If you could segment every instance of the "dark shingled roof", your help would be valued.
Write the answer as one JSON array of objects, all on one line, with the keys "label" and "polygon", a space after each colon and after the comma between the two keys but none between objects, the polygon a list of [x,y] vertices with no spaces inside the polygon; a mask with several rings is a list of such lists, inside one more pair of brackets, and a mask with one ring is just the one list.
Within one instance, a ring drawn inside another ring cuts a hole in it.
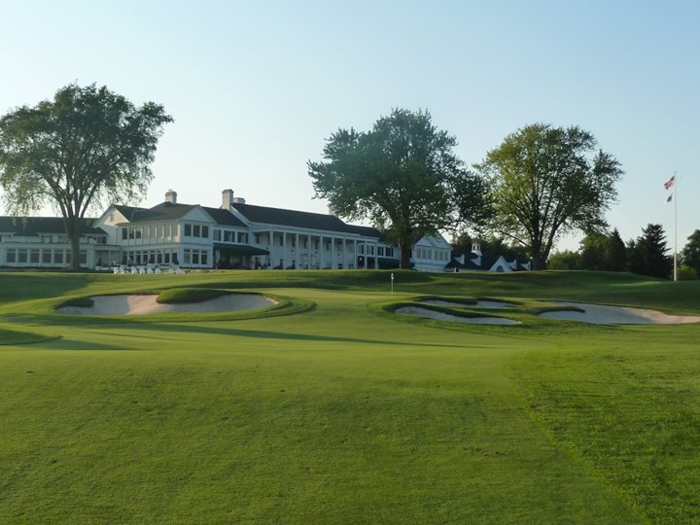
[{"label": "dark shingled roof", "polygon": [[133,216],[136,211],[144,211],[146,208],[135,207],[123,205],[114,205],[114,208],[118,211],[129,221],[131,221]]},{"label": "dark shingled roof", "polygon": [[[0,217],[0,232],[6,233],[13,232],[17,236],[36,236],[42,234],[65,234],[65,228],[62,217]],[[91,218],[81,219],[81,232],[84,234],[106,234],[102,229],[92,227],[96,220]]]},{"label": "dark shingled roof", "polygon": [[223,225],[241,227],[245,228],[247,226],[229,211],[225,209],[218,208],[202,207],[215,221],[219,225]]},{"label": "dark shingled roof", "polygon": [[380,238],[380,234],[376,229],[361,226],[347,225],[340,219],[333,215],[315,213],[244,204],[234,202],[233,207],[251,222],[289,226],[301,228],[356,234]]},{"label": "dark shingled roof", "polygon": [[[138,223],[154,221],[171,220],[179,219],[183,217],[193,209],[197,207],[197,205],[174,203],[167,201],[148,209],[121,205],[115,205],[116,209],[125,216],[130,223]],[[218,208],[202,207],[211,217],[217,224],[230,226],[245,227],[245,224],[237,218],[228,210]]]},{"label": "dark shingled roof", "polygon": [[347,231],[361,235],[371,237],[377,238],[384,241],[386,236],[376,228],[364,226],[354,225],[350,225],[346,224],[345,227]]},{"label": "dark shingled roof", "polygon": [[167,201],[148,209],[138,208],[133,211],[130,222],[134,223],[154,221],[180,219],[197,206],[169,202]]}]

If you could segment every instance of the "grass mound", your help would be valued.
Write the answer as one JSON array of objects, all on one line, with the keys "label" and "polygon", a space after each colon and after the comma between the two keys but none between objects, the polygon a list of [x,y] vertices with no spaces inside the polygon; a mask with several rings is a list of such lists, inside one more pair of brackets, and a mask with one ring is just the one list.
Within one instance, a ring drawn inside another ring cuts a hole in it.
[{"label": "grass mound", "polygon": [[59,304],[56,308],[69,307],[84,307],[88,308],[94,306],[94,300],[89,297],[75,297],[77,298],[72,298],[65,301]]},{"label": "grass mound", "polygon": [[18,331],[0,328],[0,346],[19,345],[35,343],[47,341],[53,338],[46,336],[30,332]]},{"label": "grass mound", "polygon": [[161,291],[156,300],[159,304],[175,304],[198,303],[214,299],[226,294],[228,292],[220,290],[205,288],[175,288]]}]

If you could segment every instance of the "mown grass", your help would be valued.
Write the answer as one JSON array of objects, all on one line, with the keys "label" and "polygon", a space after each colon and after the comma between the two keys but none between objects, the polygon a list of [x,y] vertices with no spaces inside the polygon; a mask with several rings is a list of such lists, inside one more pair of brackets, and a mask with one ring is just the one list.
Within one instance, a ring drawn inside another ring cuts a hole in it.
[{"label": "mown grass", "polygon": [[[629,275],[557,272],[510,275],[395,273],[396,293],[389,295],[389,272],[313,272],[259,271],[147,276],[0,274],[0,322],[9,332],[31,331],[50,340],[28,345],[0,347],[0,523],[587,523],[700,522],[700,462],[697,433],[700,402],[698,341],[700,326],[596,326],[540,319],[534,314],[552,299],[655,307],[671,313],[700,313],[697,284],[647,280]],[[69,318],[54,313],[53,307],[72,297],[192,288],[273,293],[294,308],[279,317],[233,318],[151,316],[147,319]],[[521,326],[458,325],[392,314],[390,305],[426,296],[506,299],[518,304],[492,313],[528,321]]]}]

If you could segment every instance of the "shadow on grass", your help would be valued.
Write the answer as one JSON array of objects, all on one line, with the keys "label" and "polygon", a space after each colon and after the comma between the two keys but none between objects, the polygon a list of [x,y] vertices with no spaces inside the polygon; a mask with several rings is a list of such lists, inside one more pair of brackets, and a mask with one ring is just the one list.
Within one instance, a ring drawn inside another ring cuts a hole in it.
[{"label": "shadow on grass", "polygon": [[54,339],[47,341],[39,347],[34,346],[30,348],[45,351],[129,351],[140,351],[141,349],[130,348],[109,344],[92,342],[58,337]]},{"label": "shadow on grass", "polygon": [[[132,329],[137,329],[141,331],[159,331],[173,333],[189,333],[229,337],[257,338],[262,339],[296,341],[323,342],[387,345],[399,347],[417,347],[428,348],[432,347],[449,348],[495,348],[492,346],[478,345],[407,342],[399,342],[387,340],[366,339],[362,338],[319,335],[304,333],[289,333],[259,330],[224,328],[201,325],[178,325],[149,323],[151,324],[128,327]],[[119,337],[119,333],[114,336]]]}]

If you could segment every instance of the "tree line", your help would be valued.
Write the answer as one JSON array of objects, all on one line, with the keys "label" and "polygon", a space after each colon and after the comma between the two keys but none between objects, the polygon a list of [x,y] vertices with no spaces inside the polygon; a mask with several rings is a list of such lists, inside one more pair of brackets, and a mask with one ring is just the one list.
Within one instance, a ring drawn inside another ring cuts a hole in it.
[{"label": "tree line", "polygon": [[457,138],[433,126],[430,112],[395,109],[387,116],[382,117],[366,132],[341,128],[327,139],[322,161],[308,161],[308,168],[317,197],[326,199],[340,215],[350,219],[369,219],[399,245],[402,267],[409,268],[411,248],[423,236],[445,229],[456,235],[466,230],[505,238],[524,249],[535,269],[543,269],[553,247],[561,236],[575,230],[600,231],[606,226],[604,214],[615,201],[617,194],[615,185],[624,173],[615,157],[600,150],[593,134],[576,126],[566,128],[538,123],[524,126],[508,136],[480,162],[470,167],[455,154]]},{"label": "tree line", "polygon": [[[658,278],[669,278],[673,272],[673,259],[663,227],[658,224],[648,224],[642,231],[642,236],[623,242],[617,229],[610,231],[588,233],[580,242],[580,248],[576,251],[567,250],[553,254],[548,261],[548,269],[560,270],[626,271]],[[678,255],[680,264],[677,278],[683,280],[699,279],[700,271],[700,230],[696,230],[688,238],[684,248]]]}]

